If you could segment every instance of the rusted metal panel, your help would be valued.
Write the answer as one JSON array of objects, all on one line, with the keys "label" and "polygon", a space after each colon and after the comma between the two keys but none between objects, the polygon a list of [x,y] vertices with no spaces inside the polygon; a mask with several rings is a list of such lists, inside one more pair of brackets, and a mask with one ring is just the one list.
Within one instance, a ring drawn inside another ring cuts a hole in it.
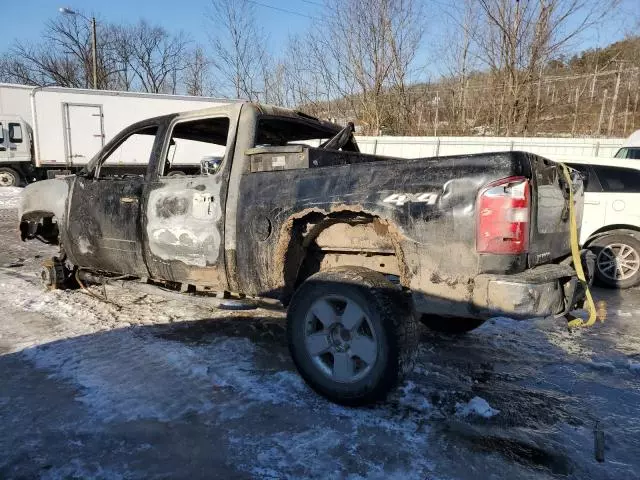
[{"label": "rusted metal panel", "polygon": [[314,238],[316,244],[320,249],[331,250],[348,251],[366,253],[368,252],[394,254],[394,247],[387,233],[387,229],[378,219],[374,222],[364,218],[362,219],[368,223],[351,224],[339,219],[333,221],[340,222],[327,225],[319,224],[322,229]]}]

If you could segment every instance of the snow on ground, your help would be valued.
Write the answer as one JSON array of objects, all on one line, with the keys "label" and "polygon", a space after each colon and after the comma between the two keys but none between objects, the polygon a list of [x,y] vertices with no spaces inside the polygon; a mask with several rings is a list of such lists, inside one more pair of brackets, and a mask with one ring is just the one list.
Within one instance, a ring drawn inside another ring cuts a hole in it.
[{"label": "snow on ground", "polygon": [[[211,310],[188,303],[107,286],[108,303],[80,291],[43,291],[38,280],[39,263],[56,249],[39,243],[20,243],[15,233],[15,209],[0,215],[0,367],[0,478],[265,478],[532,479],[561,477],[587,479],[640,478],[640,374],[640,292],[596,291],[596,297],[606,299],[610,316],[605,324],[571,333],[551,319],[520,322],[496,318],[465,337],[451,338],[423,332],[416,370],[386,402],[368,408],[350,409],[331,404],[309,390],[296,373],[287,352],[282,313],[264,310],[237,312]],[[593,428],[597,420],[605,428],[605,464],[593,460]]]},{"label": "snow on ground", "polygon": [[19,187],[0,187],[0,209],[15,209],[19,207],[20,196],[23,189]]},{"label": "snow on ground", "polygon": [[467,404],[457,403],[455,407],[457,416],[466,417],[473,415],[476,415],[483,418],[490,418],[500,413],[499,410],[493,409],[486,400],[477,396],[472,398]]}]

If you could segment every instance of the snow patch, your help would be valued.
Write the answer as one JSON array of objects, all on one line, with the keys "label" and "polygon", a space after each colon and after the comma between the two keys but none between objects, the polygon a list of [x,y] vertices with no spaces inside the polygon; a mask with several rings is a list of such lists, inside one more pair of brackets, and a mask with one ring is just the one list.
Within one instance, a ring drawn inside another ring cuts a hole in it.
[{"label": "snow patch", "polygon": [[629,360],[628,362],[628,366],[630,370],[636,372],[640,373],[640,362]]},{"label": "snow patch", "polygon": [[[257,347],[245,338],[220,337],[207,346],[190,346],[158,339],[150,335],[137,335],[130,331],[114,331],[89,337],[79,337],[24,350],[24,355],[39,368],[51,370],[51,376],[64,379],[79,387],[80,391],[77,400],[85,404],[99,421],[111,421],[151,418],[166,420],[177,418],[190,411],[201,413],[218,407],[219,413],[226,418],[240,417],[256,402],[260,403],[301,405],[311,394],[297,374],[287,371],[263,372],[254,365]],[[214,394],[227,390],[241,396],[244,400],[231,406]]]},{"label": "snow patch", "polygon": [[[283,431],[264,437],[252,435],[244,436],[231,436],[230,439],[235,451],[241,450],[250,463],[238,462],[243,470],[247,470],[257,478],[279,478],[368,479],[385,479],[420,480],[433,477],[425,474],[434,470],[434,463],[423,454],[428,451],[428,440],[426,434],[402,435],[379,426],[368,428],[353,421],[356,417],[368,415],[362,410],[357,410],[352,420],[352,424],[341,422],[344,428],[337,429],[323,424],[322,420],[312,427],[301,431]],[[400,444],[406,447],[412,459],[410,470],[395,463],[396,455],[384,449],[380,452],[380,445],[391,445]],[[353,473],[353,467],[359,463],[363,475]],[[406,422],[395,420],[396,426],[407,425]],[[370,451],[379,451],[378,455],[370,456]],[[414,428],[409,426],[407,433]],[[348,461],[344,462],[345,454]],[[381,409],[378,414],[383,414]]]},{"label": "snow patch", "polygon": [[407,407],[415,411],[424,412],[430,412],[433,407],[426,397],[427,393],[424,389],[420,387],[413,382],[407,381],[405,385],[399,389],[401,395],[397,402],[401,405]]},{"label": "snow patch", "polygon": [[80,251],[80,253],[84,254],[88,254],[93,253],[92,247],[88,239],[87,239],[83,237],[79,237],[78,242],[78,247]]},{"label": "snow patch", "polygon": [[39,478],[43,480],[58,480],[74,478],[98,478],[106,480],[122,480],[130,477],[128,472],[123,473],[120,467],[117,471],[112,468],[104,468],[96,462],[92,462],[88,465],[81,460],[73,459],[67,465],[60,467],[53,467],[41,473]]},{"label": "snow patch", "polygon": [[23,188],[17,187],[0,187],[0,209],[14,209],[18,208],[20,201]]},{"label": "snow patch", "polygon": [[[295,372],[287,370],[267,370],[259,367],[259,358],[270,354],[247,338],[217,337],[208,345],[191,345],[159,338],[152,334],[133,330],[121,330],[65,340],[26,350],[23,354],[39,368],[49,370],[52,377],[62,379],[78,387],[77,400],[85,406],[90,417],[99,422],[120,422],[124,420],[147,419],[170,421],[191,413],[205,414],[218,422],[253,417],[271,404],[284,404],[293,417],[310,410],[324,412],[303,430],[285,428],[259,435],[243,426],[228,431],[237,463],[244,469],[259,478],[283,478],[282,472],[289,472],[289,477],[346,478],[351,467],[336,452],[347,447],[352,458],[358,458],[365,478],[421,479],[434,468],[423,452],[428,451],[429,437],[422,413],[431,409],[422,389],[412,382],[406,383],[394,398],[401,407],[399,412],[383,407],[356,409],[331,404],[311,392]],[[367,452],[374,451],[380,443],[404,445],[414,460],[410,471],[403,462],[395,463],[395,455],[388,452],[366,461]],[[61,476],[76,472],[92,472],[76,468],[61,472]]]},{"label": "snow patch", "polygon": [[[287,371],[263,372],[255,366],[255,356],[261,352],[248,338],[219,337],[209,345],[194,347],[187,351],[184,345],[172,345],[162,341],[147,342],[144,348],[151,356],[164,357],[172,366],[193,376],[206,377],[211,380],[215,388],[227,388],[242,394],[250,400],[275,404],[300,402],[300,395],[309,393],[302,380],[296,373]],[[207,363],[201,363],[204,358]]]},{"label": "snow patch", "polygon": [[490,418],[500,413],[500,411],[491,407],[487,401],[481,397],[475,396],[467,404],[457,403],[455,407],[457,416],[462,417],[467,417],[472,415],[484,418]]}]

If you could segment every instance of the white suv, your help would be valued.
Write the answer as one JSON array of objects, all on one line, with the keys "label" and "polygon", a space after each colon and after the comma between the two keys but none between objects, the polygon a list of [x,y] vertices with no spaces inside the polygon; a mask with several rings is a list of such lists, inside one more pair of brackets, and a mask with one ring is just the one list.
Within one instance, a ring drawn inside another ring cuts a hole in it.
[{"label": "white suv", "polygon": [[580,243],[593,251],[596,255],[596,280],[602,285],[617,288],[628,288],[640,283],[640,162],[632,160],[603,158],[599,159],[566,160],[567,164],[583,173],[587,180],[584,199],[584,209],[580,239]]}]

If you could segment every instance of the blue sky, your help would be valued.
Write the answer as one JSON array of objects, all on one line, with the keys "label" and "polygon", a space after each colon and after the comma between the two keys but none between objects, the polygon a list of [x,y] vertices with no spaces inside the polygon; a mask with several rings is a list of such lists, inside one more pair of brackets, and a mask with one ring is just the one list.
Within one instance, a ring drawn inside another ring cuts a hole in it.
[{"label": "blue sky", "polygon": [[[161,25],[170,31],[184,30],[193,40],[203,43],[208,42],[207,29],[211,29],[211,23],[206,21],[205,15],[211,0],[47,0],[6,1],[2,0],[1,16],[5,19],[2,26],[2,38],[0,42],[0,50],[5,50],[16,39],[25,40],[37,40],[46,21],[55,17],[60,7],[67,7],[81,11],[87,15],[95,14],[99,18],[115,23],[136,22],[140,19],[146,19],[152,23]],[[313,21],[305,16],[312,17],[320,12],[321,0],[257,0],[254,4],[257,14],[264,22],[265,28],[274,47],[284,44],[290,33],[302,32],[311,27]],[[259,4],[297,12],[297,15],[276,10]],[[19,21],[7,21],[7,19],[19,19]]]},{"label": "blue sky", "polygon": [[[171,31],[183,30],[195,41],[205,44],[208,40],[207,32],[212,26],[204,17],[211,0],[34,0],[12,1],[4,0],[1,12],[4,19],[0,44],[0,51],[4,51],[17,39],[25,41],[37,41],[46,21],[59,15],[58,8],[64,6],[82,11],[88,15],[94,14],[105,21],[117,23],[134,22],[144,18],[152,23],[161,25]],[[313,27],[314,20],[307,17],[321,16],[321,0],[251,0],[254,4],[256,12],[269,36],[271,50],[277,52],[286,42],[290,34],[302,33]],[[615,15],[583,35],[574,45],[575,50],[608,44],[623,37],[626,32],[640,32],[640,0],[621,0],[620,7]],[[442,43],[442,15],[437,9],[451,4],[457,0],[424,0],[429,15],[426,19],[427,30],[426,45]],[[437,63],[437,53],[425,51],[425,63]],[[437,68],[427,68],[435,73]],[[298,14],[281,11],[287,10]]]}]

